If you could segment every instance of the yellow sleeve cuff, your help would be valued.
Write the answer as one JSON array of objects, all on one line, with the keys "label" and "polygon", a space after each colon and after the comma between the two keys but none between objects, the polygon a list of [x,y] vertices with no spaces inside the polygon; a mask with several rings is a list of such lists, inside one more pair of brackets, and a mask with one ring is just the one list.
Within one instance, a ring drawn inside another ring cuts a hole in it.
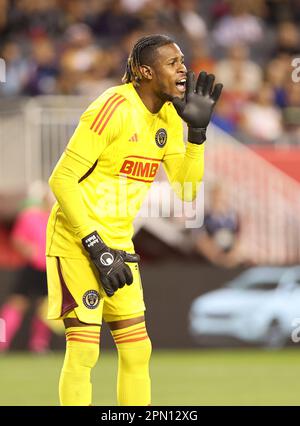
[{"label": "yellow sleeve cuff", "polygon": [[187,142],[186,149],[186,155],[191,158],[199,158],[199,155],[204,154],[205,146],[205,142],[199,145],[194,143]]}]

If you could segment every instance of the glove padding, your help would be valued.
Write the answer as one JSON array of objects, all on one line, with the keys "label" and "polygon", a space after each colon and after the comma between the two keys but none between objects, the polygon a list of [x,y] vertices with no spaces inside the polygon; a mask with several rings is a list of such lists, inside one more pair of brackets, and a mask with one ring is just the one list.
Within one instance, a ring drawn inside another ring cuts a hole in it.
[{"label": "glove padding", "polygon": [[211,74],[208,74],[204,71],[200,72],[195,86],[195,76],[193,72],[189,71],[187,74],[185,98],[181,99],[175,96],[172,101],[178,114],[188,125],[188,141],[192,143],[199,144],[203,143],[206,139],[206,129],[210,121],[213,109],[221,94],[223,85],[219,83],[214,86],[215,75]]},{"label": "glove padding", "polygon": [[118,289],[124,287],[125,284],[130,285],[133,283],[133,278],[131,270],[125,262],[134,263],[139,262],[140,258],[138,254],[131,254],[121,250],[117,250],[107,247],[96,231],[95,231],[82,239],[82,244],[89,254],[92,261],[96,267],[99,273],[101,283],[106,293],[111,298]]}]

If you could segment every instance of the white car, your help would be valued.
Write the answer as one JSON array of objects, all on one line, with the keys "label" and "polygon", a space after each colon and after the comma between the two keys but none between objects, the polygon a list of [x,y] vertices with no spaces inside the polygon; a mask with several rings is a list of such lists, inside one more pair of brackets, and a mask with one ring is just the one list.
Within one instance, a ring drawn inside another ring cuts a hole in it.
[{"label": "white car", "polygon": [[287,268],[281,267],[257,267],[249,269],[227,284],[223,288],[205,294],[194,300],[190,309],[189,322],[191,334],[200,342],[206,337],[232,337],[248,343],[258,343],[268,347],[280,347],[289,342],[296,322],[300,323],[300,266]]}]

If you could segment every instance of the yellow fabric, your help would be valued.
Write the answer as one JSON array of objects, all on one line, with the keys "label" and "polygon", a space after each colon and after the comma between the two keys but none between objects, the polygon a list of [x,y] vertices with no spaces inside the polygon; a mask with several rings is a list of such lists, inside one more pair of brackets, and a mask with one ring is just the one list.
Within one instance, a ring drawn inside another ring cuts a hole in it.
[{"label": "yellow fabric", "polygon": [[125,315],[111,315],[106,313],[105,316],[105,321],[108,322],[112,322],[117,321],[130,319],[140,317],[144,315],[144,311],[140,311],[142,312],[136,312],[131,314]]},{"label": "yellow fabric", "polygon": [[[167,101],[157,114],[150,113],[141,100],[131,83],[111,88],[94,101],[82,115],[79,124],[51,176],[49,182],[57,201],[51,212],[47,229],[47,255],[78,258],[85,254],[80,239],[96,229],[108,246],[134,252],[134,248],[131,240],[133,233],[132,223],[158,170],[160,163],[164,165],[169,179],[178,195],[192,201],[196,194],[197,184],[202,180],[204,165],[204,145],[184,144],[182,122],[171,103]],[[188,181],[192,183],[192,188],[184,193],[175,183],[183,183]],[[159,145],[159,132],[162,128],[167,132],[167,142]],[[79,180],[95,165],[91,174],[78,184]]]},{"label": "yellow fabric", "polygon": [[[133,282],[130,286],[126,285],[115,293],[112,297],[108,297],[102,288],[98,279],[98,270],[97,272],[87,258],[82,256],[82,259],[78,259],[60,258],[60,262],[61,272],[66,286],[76,302],[78,306],[74,308],[75,313],[79,320],[88,324],[97,324],[101,325],[103,317],[105,321],[110,321],[115,317],[117,321],[120,316],[140,316],[136,313],[144,312],[145,308],[143,293],[138,264],[134,263],[128,263],[133,275]],[[58,272],[58,266],[56,257],[47,256],[46,260],[47,264],[48,304],[48,319],[63,319],[62,306],[63,298],[61,281]],[[93,306],[88,306],[86,296],[91,291],[96,293],[100,301]]]},{"label": "yellow fabric", "polygon": [[66,329],[66,335],[67,343],[65,357],[60,377],[59,386],[59,390],[60,404],[64,406],[84,406],[91,405],[92,399],[92,386],[90,381],[91,369],[96,365],[99,355],[100,326],[85,326],[83,327],[71,327]]},{"label": "yellow fabric", "polygon": [[48,296],[44,297],[42,303],[39,305],[37,313],[42,321],[45,322],[48,327],[56,334],[60,335],[64,335],[65,333],[65,329],[64,325],[62,321],[53,321],[48,319]]},{"label": "yellow fabric", "polygon": [[149,374],[149,363],[151,354],[152,346],[145,327],[145,321],[128,327],[112,331],[111,332],[118,350],[118,368],[117,393],[118,405],[125,406],[146,406],[151,404],[151,382]]},{"label": "yellow fabric", "polygon": [[[141,311],[141,312],[125,315],[112,315],[106,314],[105,322],[112,322],[117,321],[130,319],[139,317],[144,316],[144,311]],[[78,318],[74,310],[72,310],[63,315],[63,319],[70,318],[74,318],[78,319]],[[54,322],[52,321],[48,321],[49,324],[51,324]]]},{"label": "yellow fabric", "polygon": [[61,317],[63,318],[61,319],[72,318],[78,319],[78,318],[74,310],[70,310],[72,311],[69,311]]}]

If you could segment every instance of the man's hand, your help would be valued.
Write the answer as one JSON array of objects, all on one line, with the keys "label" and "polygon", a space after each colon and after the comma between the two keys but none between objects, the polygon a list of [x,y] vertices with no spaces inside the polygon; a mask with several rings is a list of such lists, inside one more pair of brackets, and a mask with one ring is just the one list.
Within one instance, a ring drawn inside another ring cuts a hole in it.
[{"label": "man's hand", "polygon": [[109,297],[113,296],[114,292],[121,288],[126,284],[129,285],[133,283],[133,278],[131,270],[125,262],[139,262],[140,258],[138,254],[131,254],[121,250],[115,250],[107,247],[96,231],[95,231],[82,239],[82,244],[89,254],[91,259],[99,272],[101,283],[106,293]]},{"label": "man's hand", "polygon": [[199,144],[203,143],[206,139],[206,129],[210,121],[213,109],[221,94],[223,86],[221,83],[214,85],[215,76],[212,74],[208,74],[202,70],[199,75],[195,86],[195,77],[193,72],[189,71],[187,74],[186,89],[184,101],[176,96],[173,100],[174,106],[178,114],[188,125],[188,141],[192,143]]}]

